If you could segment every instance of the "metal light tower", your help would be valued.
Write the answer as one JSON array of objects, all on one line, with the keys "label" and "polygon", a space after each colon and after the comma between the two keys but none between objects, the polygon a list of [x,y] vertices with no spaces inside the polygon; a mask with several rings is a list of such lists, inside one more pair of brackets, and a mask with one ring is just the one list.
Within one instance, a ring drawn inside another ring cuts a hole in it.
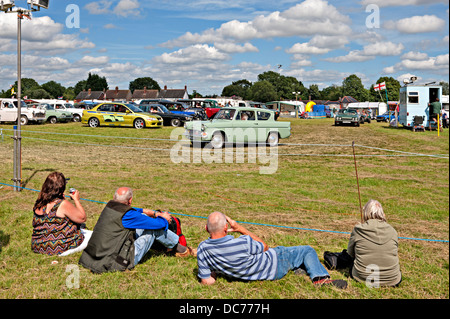
[{"label": "metal light tower", "polygon": [[15,127],[13,139],[14,139],[14,175],[13,179],[15,191],[20,192],[22,179],[21,154],[21,104],[22,100],[21,83],[21,22],[24,16],[31,19],[30,14],[35,11],[40,11],[40,8],[48,9],[49,4],[49,0],[27,0],[28,7],[27,9],[16,7],[14,0],[0,0],[0,10],[6,13],[17,13],[18,18],[17,35],[17,75],[18,79],[17,98],[17,126]]}]

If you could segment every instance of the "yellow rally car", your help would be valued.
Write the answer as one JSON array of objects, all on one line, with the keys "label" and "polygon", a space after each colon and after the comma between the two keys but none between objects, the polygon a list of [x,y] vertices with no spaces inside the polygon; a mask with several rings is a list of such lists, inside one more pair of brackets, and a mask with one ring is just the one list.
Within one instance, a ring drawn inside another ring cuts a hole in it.
[{"label": "yellow rally car", "polygon": [[146,113],[133,104],[121,103],[113,103],[103,103],[98,105],[92,109],[83,111],[82,120],[82,124],[86,124],[93,128],[101,126],[120,126],[133,127],[137,129],[141,129],[147,127],[163,127],[163,119],[159,115]]}]

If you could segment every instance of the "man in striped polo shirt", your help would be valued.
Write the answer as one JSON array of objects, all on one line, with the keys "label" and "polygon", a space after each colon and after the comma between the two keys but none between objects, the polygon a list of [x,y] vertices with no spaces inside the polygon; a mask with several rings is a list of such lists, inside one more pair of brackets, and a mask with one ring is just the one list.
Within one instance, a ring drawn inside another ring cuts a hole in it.
[{"label": "man in striped polo shirt", "polygon": [[[275,280],[283,278],[290,270],[296,270],[303,266],[315,285],[331,284],[339,288],[346,288],[347,282],[343,280],[331,280],[327,271],[320,262],[314,249],[309,246],[283,247],[269,248],[264,241],[227,216],[219,212],[214,212],[208,218],[206,228],[211,237],[200,244],[197,251],[198,275],[202,284],[210,285],[215,283],[218,274],[241,280]],[[227,232],[239,232],[242,236],[235,238]]]}]

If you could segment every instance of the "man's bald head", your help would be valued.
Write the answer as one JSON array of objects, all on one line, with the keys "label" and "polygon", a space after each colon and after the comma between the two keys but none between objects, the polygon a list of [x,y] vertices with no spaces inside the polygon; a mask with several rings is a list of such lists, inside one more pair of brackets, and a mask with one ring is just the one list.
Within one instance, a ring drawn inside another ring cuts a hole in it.
[{"label": "man's bald head", "polygon": [[222,232],[227,224],[226,216],[223,213],[219,212],[214,212],[209,215],[207,222],[207,231],[211,234]]},{"label": "man's bald head", "polygon": [[132,189],[128,187],[119,187],[115,192],[113,200],[128,205],[130,204],[130,200],[132,199],[133,195]]}]

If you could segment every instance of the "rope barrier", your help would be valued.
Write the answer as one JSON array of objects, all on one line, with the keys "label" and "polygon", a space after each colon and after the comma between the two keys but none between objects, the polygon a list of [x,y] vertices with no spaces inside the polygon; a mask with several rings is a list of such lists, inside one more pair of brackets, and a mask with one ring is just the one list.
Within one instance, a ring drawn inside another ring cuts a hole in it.
[{"label": "rope barrier", "polygon": [[[240,221],[238,221],[239,223],[253,225],[268,227],[281,228],[285,229],[298,230],[319,232],[341,234],[349,235],[352,233],[347,232],[328,230],[317,229],[311,228],[307,228],[288,226],[277,225],[260,223]],[[418,238],[406,237],[399,237],[399,239],[417,241],[435,242],[442,243],[449,243],[449,240],[429,239]],[[177,213],[171,212],[171,214],[180,216],[196,218],[203,219],[207,219],[207,217],[187,214]],[[9,187],[18,188],[35,192],[41,192],[38,190],[28,188],[16,186],[0,182],[0,185],[9,186]],[[106,202],[94,200],[80,198],[80,200],[101,204],[107,204]],[[65,196],[69,198],[71,197]]]},{"label": "rope barrier", "polygon": [[[449,159],[449,156],[441,154],[426,154],[407,152],[381,148],[355,144],[355,146],[363,148],[389,152],[402,153],[397,155],[387,154],[357,154],[356,157],[430,157],[442,159]],[[112,145],[89,143],[75,142],[29,137],[21,137],[24,139],[30,139],[51,142],[100,147],[105,147],[122,148],[140,150],[163,151],[169,152],[173,150],[170,149],[129,146]],[[108,136],[92,135],[76,134],[32,131],[22,131],[22,133],[39,133],[61,135],[87,137],[114,138],[121,139],[146,140],[163,141],[180,142],[180,140],[168,139],[145,138],[116,136]],[[310,154],[296,153],[292,154],[280,153],[275,154],[259,153],[255,153],[251,155],[276,156],[322,157],[354,157],[350,154]],[[279,146],[304,146],[327,147],[351,147],[351,145],[339,144],[306,144],[284,143]],[[235,152],[230,152],[224,151],[223,154],[235,154]],[[4,129],[8,131],[12,129]],[[12,135],[5,135],[10,137]]]}]

